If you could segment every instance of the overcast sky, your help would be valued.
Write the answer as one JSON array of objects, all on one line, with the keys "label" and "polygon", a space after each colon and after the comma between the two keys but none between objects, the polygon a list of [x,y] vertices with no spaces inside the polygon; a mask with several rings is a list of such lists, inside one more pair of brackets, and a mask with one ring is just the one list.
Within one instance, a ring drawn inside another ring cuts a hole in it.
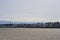
[{"label": "overcast sky", "polygon": [[56,21],[60,21],[60,0],[0,0],[0,20],[11,20],[25,22],[48,22],[48,21],[50,22],[53,21],[51,22]]}]

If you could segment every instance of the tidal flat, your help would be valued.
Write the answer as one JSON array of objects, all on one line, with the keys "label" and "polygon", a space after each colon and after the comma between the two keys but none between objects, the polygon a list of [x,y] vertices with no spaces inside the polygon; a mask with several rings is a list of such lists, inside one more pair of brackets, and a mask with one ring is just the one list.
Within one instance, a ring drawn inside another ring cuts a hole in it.
[{"label": "tidal flat", "polygon": [[0,28],[0,40],[60,40],[60,29],[56,28]]}]

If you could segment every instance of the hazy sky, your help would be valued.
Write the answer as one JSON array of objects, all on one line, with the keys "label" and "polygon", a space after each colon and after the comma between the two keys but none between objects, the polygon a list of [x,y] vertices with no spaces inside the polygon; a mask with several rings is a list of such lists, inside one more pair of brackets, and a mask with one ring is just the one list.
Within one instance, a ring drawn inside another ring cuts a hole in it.
[{"label": "hazy sky", "polygon": [[60,0],[0,0],[0,20],[12,20],[16,21],[29,22],[43,22],[41,21],[46,22],[50,21],[48,22],[53,21],[60,21]]}]

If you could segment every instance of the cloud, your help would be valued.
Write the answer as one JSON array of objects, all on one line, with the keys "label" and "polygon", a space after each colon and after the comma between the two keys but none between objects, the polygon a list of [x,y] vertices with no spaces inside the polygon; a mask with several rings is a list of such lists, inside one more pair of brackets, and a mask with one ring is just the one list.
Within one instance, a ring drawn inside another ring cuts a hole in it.
[{"label": "cloud", "polygon": [[[58,20],[59,22],[60,18],[57,17],[60,17],[60,10],[59,12],[60,8],[60,1],[58,0],[2,0],[4,1],[0,0],[0,19],[6,20],[6,19],[10,20],[11,15],[16,21],[54,21],[54,20],[57,21]],[[12,20],[12,19],[11,18],[11,20]],[[51,20],[51,19],[52,19],[52,20]]]}]

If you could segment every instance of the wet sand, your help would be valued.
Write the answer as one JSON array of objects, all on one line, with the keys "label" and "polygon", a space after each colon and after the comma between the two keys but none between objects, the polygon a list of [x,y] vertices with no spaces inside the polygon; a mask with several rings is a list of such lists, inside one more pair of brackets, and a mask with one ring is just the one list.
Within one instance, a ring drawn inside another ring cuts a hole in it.
[{"label": "wet sand", "polygon": [[60,40],[60,29],[55,29],[51,28],[53,29],[49,28],[0,28],[0,40]]}]

